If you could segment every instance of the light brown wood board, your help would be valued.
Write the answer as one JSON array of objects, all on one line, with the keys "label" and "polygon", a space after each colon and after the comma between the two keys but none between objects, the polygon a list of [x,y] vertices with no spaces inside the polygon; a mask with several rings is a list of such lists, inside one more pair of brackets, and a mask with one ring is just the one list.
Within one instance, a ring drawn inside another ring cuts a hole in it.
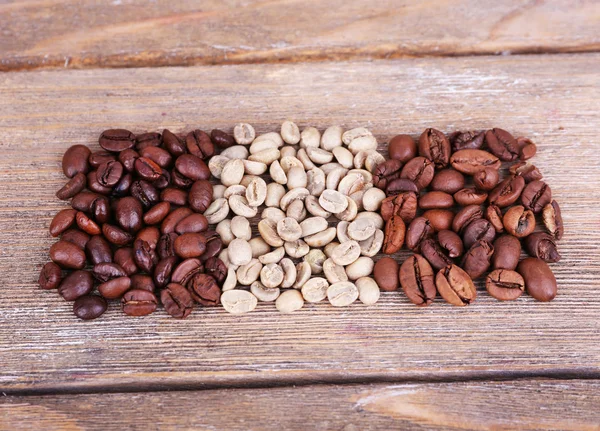
[{"label": "light brown wood board", "polygon": [[356,0],[278,0],[145,1],[44,0],[3,2],[0,7],[0,71],[48,67],[74,68],[101,67],[164,66],[208,64],[392,58],[407,56],[445,56],[495,54],[590,52],[600,49],[600,4],[594,0],[521,1],[465,0],[448,1],[438,0],[417,1],[397,0],[374,1]]},{"label": "light brown wood board", "polygon": [[[600,102],[597,72],[600,54],[393,60],[389,61],[140,69],[18,72],[0,75],[0,245],[2,264],[0,270],[0,390],[29,392],[157,390],[167,388],[291,384],[300,383],[428,380],[531,376],[598,376],[600,369],[600,267],[599,168],[597,120]],[[114,303],[102,319],[81,323],[72,314],[71,307],[54,292],[39,291],[35,282],[53,241],[46,230],[55,212],[67,205],[53,196],[64,182],[59,163],[64,150],[77,142],[96,148],[100,130],[118,126],[137,132],[167,128],[177,131],[230,127],[238,121],[251,121],[260,132],[275,130],[286,117],[322,129],[332,124],[369,127],[382,143],[398,132],[417,135],[430,125],[446,132],[499,126],[538,143],[538,154],[533,161],[543,172],[563,210],[567,233],[559,247],[564,260],[552,266],[559,282],[559,296],[545,305],[525,296],[515,302],[499,303],[482,291],[473,306],[457,309],[438,300],[429,308],[416,308],[401,293],[384,293],[378,305],[336,309],[327,304],[308,305],[293,315],[281,315],[272,304],[260,304],[255,312],[241,317],[228,315],[222,308],[198,309],[185,322],[172,319],[162,311],[140,319],[125,317]]]}]

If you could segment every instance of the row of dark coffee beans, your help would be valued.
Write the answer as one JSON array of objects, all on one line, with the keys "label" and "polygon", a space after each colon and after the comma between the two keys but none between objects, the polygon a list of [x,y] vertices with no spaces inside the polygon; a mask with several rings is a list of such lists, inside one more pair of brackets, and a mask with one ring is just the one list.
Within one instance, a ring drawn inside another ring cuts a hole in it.
[{"label": "row of dark coffee beans", "polygon": [[[409,135],[398,135],[389,142],[390,159],[377,166],[373,184],[386,192],[387,198],[383,200],[380,212],[386,222],[383,252],[392,255],[405,246],[414,253],[401,264],[391,257],[382,258],[375,264],[374,277],[381,290],[393,291],[400,287],[414,304],[425,306],[431,304],[437,294],[451,304],[462,306],[470,304],[477,297],[473,280],[486,275],[485,285],[488,293],[499,300],[514,300],[526,292],[539,301],[551,301],[557,293],[556,278],[547,263],[559,262],[560,258],[556,243],[563,235],[563,223],[558,203],[552,199],[551,187],[543,181],[540,170],[526,161],[536,154],[536,145],[528,138],[515,138],[507,131],[497,128],[486,131],[456,132],[448,137],[431,127],[423,132],[417,142]],[[530,257],[520,260],[522,244]],[[501,168],[503,161],[508,168],[504,176]]]}]

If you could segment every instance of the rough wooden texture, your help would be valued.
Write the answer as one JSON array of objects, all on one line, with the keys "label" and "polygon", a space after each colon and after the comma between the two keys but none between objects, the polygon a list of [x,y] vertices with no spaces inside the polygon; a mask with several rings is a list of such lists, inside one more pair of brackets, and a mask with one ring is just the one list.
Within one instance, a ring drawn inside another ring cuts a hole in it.
[{"label": "rough wooden texture", "polygon": [[0,5],[0,70],[28,69],[42,67],[117,67],[269,62],[317,60],[343,60],[363,58],[391,58],[405,56],[433,56],[514,53],[581,52],[597,51],[600,47],[598,27],[600,4],[594,0],[521,1],[468,0],[446,1],[439,0],[419,1],[393,0],[369,2],[364,0],[323,0],[227,1],[213,0],[198,2],[163,0],[148,2],[142,0],[101,2],[90,0],[10,2]]},{"label": "rough wooden texture", "polygon": [[[361,381],[541,375],[599,376],[600,347],[600,225],[598,215],[600,164],[595,125],[600,105],[597,69],[600,55],[487,57],[293,65],[257,65],[150,69],[22,72],[0,75],[0,185],[0,249],[3,257],[0,272],[0,391],[126,390],[323,381]],[[567,233],[559,248],[564,260],[553,265],[560,288],[557,300],[543,305],[525,296],[514,302],[500,303],[483,292],[470,308],[451,307],[439,300],[429,308],[416,308],[401,293],[387,293],[373,308],[358,304],[338,310],[327,304],[308,305],[293,315],[281,315],[272,304],[260,304],[255,312],[239,317],[228,315],[222,308],[198,309],[185,321],[174,320],[161,311],[144,318],[126,318],[114,302],[102,320],[79,322],[56,292],[39,291],[35,283],[53,241],[46,230],[54,213],[67,205],[53,196],[64,181],[60,168],[61,155],[70,145],[82,143],[96,148],[99,131],[119,125],[137,132],[170,128],[177,131],[215,127],[228,128],[241,119],[256,124],[259,131],[273,130],[287,117],[322,129],[331,124],[370,127],[382,142],[398,132],[417,134],[428,125],[450,132],[456,129],[502,126],[518,135],[529,136],[540,145],[534,162],[543,172],[563,210]]]},{"label": "rough wooden texture", "polygon": [[430,384],[313,386],[289,388],[212,390],[204,391],[97,394],[58,396],[7,397],[0,400],[0,429],[15,431],[32,429],[57,430],[155,429],[248,430],[335,430],[354,431],[371,429],[434,430],[446,429],[501,430],[600,430],[600,381],[572,380],[526,380],[510,382],[477,382]]}]

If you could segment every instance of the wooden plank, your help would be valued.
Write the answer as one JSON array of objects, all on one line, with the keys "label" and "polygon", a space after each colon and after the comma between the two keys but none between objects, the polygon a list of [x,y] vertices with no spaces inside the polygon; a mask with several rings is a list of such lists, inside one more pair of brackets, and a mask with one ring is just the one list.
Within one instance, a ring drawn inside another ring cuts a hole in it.
[{"label": "wooden plank", "polygon": [[0,429],[13,431],[34,429],[57,430],[153,429],[252,430],[343,430],[348,431],[370,429],[434,430],[447,429],[499,430],[600,430],[600,380],[525,380],[523,381],[385,385],[355,385],[215,390],[180,392],[162,392],[10,397],[0,398]]},{"label": "wooden plank", "polygon": [[188,2],[163,0],[148,2],[142,0],[102,2],[90,0],[38,0],[21,2],[10,2],[0,5],[0,71],[44,67],[121,67],[273,62],[291,62],[311,60],[344,60],[366,58],[395,58],[405,56],[437,56],[510,53],[588,52],[600,49],[600,36],[596,28],[600,17],[600,4],[593,0],[578,1],[556,0],[551,2],[514,0],[501,2],[490,0],[424,1],[416,2],[393,0],[370,2],[363,0],[249,0]]},{"label": "wooden plank", "polygon": [[[306,382],[460,378],[484,376],[575,374],[597,376],[600,371],[600,235],[598,214],[600,167],[596,129],[600,100],[597,71],[600,54],[577,55],[398,60],[377,62],[198,67],[150,69],[22,72],[0,75],[0,185],[0,249],[2,253],[0,301],[0,389],[5,391],[112,390]],[[309,305],[294,315],[280,315],[271,304],[260,304],[254,313],[236,318],[218,308],[197,310],[185,321],[174,320],[161,311],[144,318],[126,318],[115,303],[97,322],[79,322],[72,316],[71,307],[53,292],[38,291],[35,281],[53,240],[46,231],[52,216],[66,204],[55,199],[54,193],[64,182],[60,168],[61,153],[72,144],[83,143],[96,148],[99,131],[119,125],[137,132],[169,128],[176,131],[230,127],[239,120],[254,122],[260,132],[275,130],[286,117],[323,129],[332,124],[370,127],[382,142],[399,132],[416,134],[429,125],[448,132],[459,129],[501,126],[519,135],[529,136],[540,145],[535,162],[543,172],[563,210],[567,233],[559,248],[564,260],[553,266],[560,288],[557,300],[543,305],[526,296],[513,303],[499,303],[482,292],[476,303],[465,309],[438,302],[426,309],[414,307],[400,293],[387,293],[375,307],[357,305],[337,310],[327,304]]]}]

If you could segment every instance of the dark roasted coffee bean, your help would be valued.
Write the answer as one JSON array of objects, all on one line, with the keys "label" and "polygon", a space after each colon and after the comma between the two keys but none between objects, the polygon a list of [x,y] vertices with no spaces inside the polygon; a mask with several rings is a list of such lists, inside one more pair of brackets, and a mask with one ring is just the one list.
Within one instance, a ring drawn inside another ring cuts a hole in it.
[{"label": "dark roasted coffee bean", "polygon": [[97,199],[101,197],[99,194],[87,191],[82,191],[73,197],[71,204],[72,208],[79,211],[90,212],[92,211],[92,205]]},{"label": "dark roasted coffee bean", "polygon": [[476,289],[472,280],[468,273],[456,265],[452,264],[440,269],[436,275],[435,284],[438,291],[445,301],[453,305],[460,306],[464,306],[468,305],[474,301],[476,297]]},{"label": "dark roasted coffee bean", "polygon": [[126,173],[126,174],[122,176],[118,183],[113,187],[112,192],[112,196],[117,197],[121,197],[125,196],[129,194],[131,185],[133,181],[133,177],[130,173]]},{"label": "dark roasted coffee bean", "polygon": [[435,298],[437,292],[434,282],[434,273],[428,261],[420,255],[415,254],[404,261],[400,268],[399,273],[400,284],[404,292],[410,301],[419,306],[427,306],[431,304]]},{"label": "dark roasted coffee bean", "polygon": [[120,162],[116,161],[109,161],[99,166],[96,172],[96,178],[98,182],[104,187],[112,187],[118,183],[121,178],[123,174],[123,166]]},{"label": "dark roasted coffee bean", "polygon": [[453,133],[448,137],[454,152],[465,149],[480,149],[483,145],[484,138],[485,136],[485,132],[470,131],[462,132],[456,132]]},{"label": "dark roasted coffee bean", "polygon": [[138,180],[133,182],[130,188],[131,195],[141,202],[144,208],[149,208],[158,203],[160,199],[158,190],[146,181],[142,180]]},{"label": "dark roasted coffee bean", "polygon": [[194,300],[204,306],[215,306],[219,304],[221,292],[214,278],[210,275],[197,273],[192,277],[187,286]]},{"label": "dark roasted coffee bean", "polygon": [[475,188],[463,188],[454,194],[453,196],[456,203],[462,206],[475,205],[480,205],[485,202],[489,195],[483,191],[476,190]]},{"label": "dark roasted coffee bean", "polygon": [[178,187],[180,188],[187,189],[191,187],[194,183],[194,180],[188,178],[184,176],[175,169],[174,168],[171,172],[171,181],[173,185]]},{"label": "dark roasted coffee bean", "polygon": [[[435,173],[434,169],[435,169],[433,162],[424,157],[416,157],[408,162],[403,168],[400,175],[400,178],[412,180],[419,190],[428,186],[431,182]],[[413,190],[405,190],[409,192]]]},{"label": "dark roasted coffee bean", "polygon": [[87,178],[85,174],[81,173],[77,173],[74,177],[69,180],[61,189],[57,191],[56,195],[58,199],[65,200],[70,199],[83,190],[86,186]]},{"label": "dark roasted coffee bean", "polygon": [[86,175],[87,183],[87,188],[92,191],[104,195],[108,195],[112,192],[112,188],[104,186],[98,182],[97,175],[97,171],[91,171]]},{"label": "dark roasted coffee bean", "polygon": [[432,161],[437,169],[440,169],[448,165],[451,151],[450,144],[445,135],[441,131],[431,128],[427,128],[421,135],[419,139],[419,154]]},{"label": "dark roasted coffee bean", "polygon": [[181,139],[167,129],[164,129],[162,135],[164,145],[166,150],[174,156],[177,157],[181,155],[186,153],[186,149],[184,144]]},{"label": "dark roasted coffee bean", "polygon": [[398,160],[403,163],[406,163],[417,156],[417,146],[413,138],[409,135],[397,135],[390,140],[388,147],[388,152],[391,159]]},{"label": "dark roasted coffee bean", "polygon": [[556,296],[557,290],[557,283],[554,275],[547,263],[539,259],[533,258],[526,258],[520,262],[517,268],[517,272],[522,276],[525,282],[525,286],[528,293],[534,298],[540,301],[551,301]]},{"label": "dark roasted coffee bean", "polygon": [[418,205],[420,209],[445,209],[450,208],[454,206],[454,200],[451,194],[439,191],[430,191],[420,197],[418,201]]},{"label": "dark roasted coffee bean", "polygon": [[205,269],[205,273],[212,276],[216,281],[219,286],[222,286],[227,274],[228,269],[221,259],[216,257],[212,257],[205,261],[204,265]]},{"label": "dark roasted coffee bean", "polygon": [[83,269],[86,263],[86,257],[84,251],[76,245],[66,241],[61,240],[51,245],[49,253],[51,260],[57,264],[62,268],[75,269]]},{"label": "dark roasted coffee bean", "polygon": [[453,194],[465,187],[465,179],[463,175],[459,172],[453,169],[444,169],[439,171],[435,174],[433,179],[429,186],[431,190],[436,191],[444,192],[449,194]]},{"label": "dark roasted coffee bean", "polygon": [[492,265],[492,268],[497,269],[515,270],[518,264],[521,252],[521,245],[519,240],[515,237],[511,235],[502,235],[494,241],[493,245],[494,249],[494,254],[491,261]]},{"label": "dark roasted coffee bean", "polygon": [[419,247],[421,242],[425,239],[432,236],[434,232],[434,229],[430,222],[427,218],[421,217],[416,217],[410,224],[406,232],[406,245],[409,249],[413,251],[417,251]]},{"label": "dark roasted coffee bean", "polygon": [[79,211],[76,215],[76,221],[78,228],[90,235],[98,235],[102,232],[99,226],[83,212]]},{"label": "dark roasted coffee bean", "polygon": [[486,278],[486,289],[490,296],[502,301],[510,300],[514,300],[521,296],[525,288],[525,283],[523,277],[515,271],[503,269],[496,269],[488,274]]},{"label": "dark roasted coffee bean", "polygon": [[510,208],[504,215],[503,220],[504,227],[508,233],[518,238],[523,238],[529,235],[534,231],[536,222],[535,221],[535,216],[531,210],[525,210],[524,206],[519,205]]},{"label": "dark roasted coffee bean", "polygon": [[112,251],[110,245],[104,237],[100,235],[95,235],[90,238],[85,247],[85,249],[90,261],[94,265],[105,263],[112,263]]},{"label": "dark roasted coffee bean", "polygon": [[162,136],[160,133],[150,132],[148,133],[140,134],[136,136],[136,149],[139,151],[145,148],[150,147],[159,147],[162,142]]},{"label": "dark roasted coffee bean", "polygon": [[135,172],[143,179],[149,181],[153,181],[158,180],[162,173],[162,168],[152,160],[148,158],[143,157],[139,157],[135,162],[134,167]]},{"label": "dark roasted coffee bean", "polygon": [[132,197],[125,197],[118,200],[115,207],[115,218],[120,227],[125,230],[133,233],[138,231],[142,226],[143,209],[140,201]]},{"label": "dark roasted coffee bean", "polygon": [[506,161],[512,161],[518,158],[519,154],[519,148],[517,144],[517,140],[508,132],[502,129],[494,128],[495,129],[488,130],[485,135],[485,140],[487,145],[491,152],[501,160]]},{"label": "dark roasted coffee bean", "polygon": [[494,252],[493,246],[488,242],[484,240],[480,240],[475,243],[465,254],[460,265],[473,280],[479,277],[488,270],[490,263],[490,259]]},{"label": "dark roasted coffee bean", "polygon": [[562,258],[558,252],[556,244],[552,236],[544,232],[534,232],[525,238],[525,248],[528,254],[533,257],[536,257],[546,262],[554,263],[559,261]]},{"label": "dark roasted coffee bean", "polygon": [[190,207],[193,211],[203,213],[208,207],[212,203],[213,197],[213,187],[208,181],[204,180],[200,180],[193,183],[188,195],[188,203]]},{"label": "dark roasted coffee bean", "polygon": [[129,247],[123,247],[116,250],[114,254],[114,262],[121,266],[124,270],[128,276],[131,276],[139,271],[135,263],[134,256],[133,248]]},{"label": "dark roasted coffee bean", "polygon": [[501,164],[500,160],[494,155],[486,151],[475,149],[466,149],[464,150],[460,150],[451,155],[450,161],[453,168],[467,175],[473,175],[477,172],[486,168],[500,169]]},{"label": "dark roasted coffee bean", "polygon": [[219,255],[223,249],[223,244],[221,239],[219,235],[215,235],[217,236],[207,237],[206,249],[200,258],[201,262],[206,262],[209,258],[215,257]]},{"label": "dark roasted coffee bean", "polygon": [[61,235],[61,240],[73,243],[82,249],[85,249],[87,243],[90,239],[89,235],[77,229],[70,229],[66,231]]},{"label": "dark roasted coffee bean", "polygon": [[393,196],[407,192],[419,193],[419,190],[416,184],[412,180],[400,178],[398,178],[389,182],[385,190],[387,196]]},{"label": "dark roasted coffee bean", "polygon": [[188,192],[184,190],[177,188],[168,187],[161,191],[160,197],[162,201],[170,203],[174,205],[182,206],[186,205],[188,196]]},{"label": "dark roasted coffee bean", "polygon": [[98,287],[98,291],[104,298],[109,299],[116,299],[121,297],[124,293],[130,289],[131,285],[131,281],[129,277],[123,276],[124,277],[115,278],[100,284]]},{"label": "dark roasted coffee bean", "polygon": [[158,228],[154,226],[149,226],[142,229],[138,232],[136,236],[136,240],[140,239],[146,241],[149,245],[152,250],[156,250],[157,245],[160,237],[161,236],[160,232]]},{"label": "dark roasted coffee bean", "polygon": [[461,209],[455,216],[452,223],[452,229],[454,232],[462,234],[463,229],[471,222],[478,219],[483,218],[483,212],[479,205],[470,205]]},{"label": "dark roasted coffee bean", "polygon": [[143,219],[144,223],[151,225],[158,224],[169,214],[171,206],[169,202],[161,202],[153,207],[144,214]]},{"label": "dark roasted coffee bean", "polygon": [[452,264],[452,260],[448,257],[439,245],[433,238],[428,238],[421,242],[420,250],[422,255],[426,258],[433,268],[434,270],[438,270],[448,265]]},{"label": "dark roasted coffee bean", "polygon": [[383,254],[393,254],[399,251],[403,247],[406,230],[405,224],[400,216],[394,215],[385,223],[385,232],[382,250]]},{"label": "dark roasted coffee bean", "polygon": [[388,257],[383,257],[376,262],[373,271],[373,276],[377,284],[382,291],[394,291],[398,289],[399,285],[399,266],[395,259]]},{"label": "dark roasted coffee bean", "polygon": [[455,258],[461,256],[463,253],[463,243],[460,237],[454,232],[450,230],[440,230],[437,235],[438,242],[440,246],[446,253],[450,258]]},{"label": "dark roasted coffee bean", "polygon": [[173,317],[182,319],[187,317],[192,312],[194,305],[194,301],[188,290],[182,285],[175,283],[170,283],[161,293],[161,302],[162,302],[166,312]]},{"label": "dark roasted coffee bean", "polygon": [[504,180],[489,193],[489,202],[501,208],[509,206],[515,203],[521,195],[522,192],[525,186],[525,180],[520,176],[511,176]]},{"label": "dark roasted coffee bean", "polygon": [[206,249],[206,239],[201,233],[186,233],[175,238],[174,247],[175,254],[184,259],[198,257],[202,255]]},{"label": "dark roasted coffee bean", "polygon": [[134,240],[133,236],[129,233],[116,226],[105,223],[102,227],[102,232],[105,238],[111,243],[119,246],[123,246],[129,244]]},{"label": "dark roasted coffee bean", "polygon": [[480,240],[485,240],[489,242],[493,241],[496,235],[496,231],[495,230],[489,221],[483,218],[478,219],[473,221],[463,228],[463,237],[464,247],[469,248],[476,242]]},{"label": "dark roasted coffee bean", "polygon": [[92,273],[95,279],[102,283],[103,283],[112,279],[127,276],[127,275],[123,268],[119,265],[115,263],[99,263],[94,265]]},{"label": "dark roasted coffee bean", "polygon": [[147,147],[140,151],[140,155],[145,158],[149,159],[153,161],[162,168],[170,168],[173,162],[173,158],[171,154],[163,148],[155,147]]},{"label": "dark roasted coffee bean", "polygon": [[161,190],[171,185],[171,173],[167,170],[163,168],[162,168],[161,172],[161,176],[156,180],[152,182],[153,186],[159,190]]},{"label": "dark roasted coffee bean", "polygon": [[520,162],[510,166],[509,172],[514,175],[518,175],[522,176],[526,183],[528,183],[532,181],[541,180],[543,176],[542,175],[538,168],[533,165],[524,162]]},{"label": "dark roasted coffee bean", "polygon": [[56,263],[52,262],[48,262],[42,267],[38,281],[38,283],[42,289],[56,289],[60,284],[62,280],[62,272],[60,267]]},{"label": "dark roasted coffee bean", "polygon": [[211,139],[214,145],[218,146],[219,148],[223,149],[227,148],[236,144],[234,138],[230,135],[222,131],[214,128],[211,132]]},{"label": "dark roasted coffee bean", "polygon": [[110,161],[117,160],[117,155],[113,153],[105,151],[97,151],[91,153],[88,159],[89,163],[92,168],[96,169],[102,164]]},{"label": "dark roasted coffee bean", "polygon": [[79,318],[83,320],[91,320],[100,317],[107,309],[108,305],[105,299],[97,295],[85,295],[76,299],[73,305],[73,313]]},{"label": "dark roasted coffee bean", "polygon": [[487,207],[485,211],[485,217],[491,224],[494,228],[497,233],[500,233],[504,231],[503,218],[502,212],[501,212],[500,208],[492,204]]},{"label": "dark roasted coffee bean", "polygon": [[536,154],[537,150],[537,146],[530,139],[523,137],[519,137],[517,140],[517,146],[519,149],[519,159],[523,161],[527,160],[531,158]]},{"label": "dark roasted coffee bean", "polygon": [[195,181],[200,180],[208,180],[210,177],[210,171],[204,161],[198,157],[191,154],[183,154],[177,158],[175,162],[175,166],[178,172],[184,176]]},{"label": "dark roasted coffee bean", "polygon": [[159,239],[157,246],[157,250],[158,256],[162,259],[167,258],[165,257],[175,256],[174,245],[175,240],[178,236],[178,234],[172,232],[168,234],[163,234]]},{"label": "dark roasted coffee bean", "polygon": [[193,276],[204,271],[204,267],[202,263],[199,259],[195,258],[191,258],[183,261],[174,269],[171,275],[171,281],[186,286]]},{"label": "dark roasted coffee bean", "polygon": [[119,161],[127,172],[133,172],[135,168],[135,164],[136,160],[140,157],[140,154],[136,151],[132,149],[127,149],[121,152],[118,157]]},{"label": "dark roasted coffee bean", "polygon": [[487,191],[491,190],[498,184],[499,178],[499,173],[497,169],[487,168],[474,174],[473,178],[475,187],[480,190]]},{"label": "dark roasted coffee bean", "polygon": [[110,217],[110,213],[109,200],[104,196],[100,196],[93,201],[90,210],[92,214],[95,221],[102,224],[107,222]]},{"label": "dark roasted coffee bean", "polygon": [[377,187],[382,189],[386,189],[387,185],[393,180],[399,178],[401,170],[403,164],[401,161],[394,159],[390,159],[378,165],[375,170],[373,178],[373,184]]},{"label": "dark roasted coffee bean", "polygon": [[549,233],[557,240],[561,239],[564,233],[564,227],[560,208],[557,202],[554,200],[545,206],[542,213],[544,224]]},{"label": "dark roasted coffee bean", "polygon": [[148,273],[152,273],[154,266],[157,262],[158,259],[156,253],[151,248],[147,241],[141,240],[136,240],[133,247],[134,253],[133,257],[137,267],[144,271]]},{"label": "dark roasted coffee bean", "polygon": [[135,274],[130,277],[131,279],[131,289],[135,289],[144,290],[151,292],[155,292],[155,287],[153,277],[149,275],[145,274]]},{"label": "dark roasted coffee bean", "polygon": [[406,224],[410,223],[416,217],[417,207],[417,194],[413,192],[406,192],[386,198],[382,203],[380,213],[385,222],[388,220],[394,215],[399,215]]},{"label": "dark roasted coffee bean", "polygon": [[172,256],[164,259],[159,260],[154,269],[154,282],[157,287],[162,288],[166,286],[170,281],[172,273],[179,260],[176,256]]},{"label": "dark roasted coffee bean", "polygon": [[80,173],[86,174],[89,170],[89,164],[88,159],[90,156],[91,152],[88,147],[81,145],[72,145],[64,154],[62,160],[62,166],[63,172],[66,177],[71,178]]},{"label": "dark roasted coffee bean", "polygon": [[123,129],[110,129],[105,131],[100,135],[99,142],[100,146],[104,149],[108,151],[115,152],[119,152],[134,146],[136,142],[136,138],[134,134],[127,130]]},{"label": "dark roasted coffee bean", "polygon": [[161,225],[161,233],[165,234],[170,233],[175,231],[175,228],[179,222],[194,213],[187,207],[181,207],[171,212],[163,221]]},{"label": "dark roasted coffee bean", "polygon": [[432,228],[436,231],[446,230],[451,228],[453,219],[454,219],[455,215],[452,210],[442,209],[433,209],[425,211],[421,216],[425,218],[430,222]]},{"label": "dark roasted coffee bean", "polygon": [[205,231],[208,227],[208,222],[205,216],[201,214],[195,213],[189,215],[178,222],[175,228],[175,232],[179,234],[190,233],[197,233]]},{"label": "dark roasted coffee bean", "polygon": [[156,310],[158,301],[156,297],[153,293],[143,290],[128,290],[123,296],[121,301],[123,310],[124,313],[130,316],[142,316],[150,314]]},{"label": "dark roasted coffee bean", "polygon": [[552,199],[551,189],[544,181],[532,181],[526,186],[521,195],[521,201],[524,207],[536,213],[540,213],[547,204],[551,203]]},{"label": "dark roasted coffee bean", "polygon": [[81,270],[78,270],[73,272],[63,279],[58,289],[59,294],[67,301],[73,301],[82,296],[90,293],[93,288],[93,278],[90,272]]},{"label": "dark roasted coffee bean", "polygon": [[189,153],[198,157],[201,159],[208,159],[213,156],[215,152],[214,145],[211,140],[208,134],[201,130],[195,130],[188,133],[186,137],[186,146]]},{"label": "dark roasted coffee bean", "polygon": [[58,236],[72,226],[75,221],[77,211],[73,209],[63,209],[56,214],[50,224],[49,230],[50,234],[54,237]]}]

